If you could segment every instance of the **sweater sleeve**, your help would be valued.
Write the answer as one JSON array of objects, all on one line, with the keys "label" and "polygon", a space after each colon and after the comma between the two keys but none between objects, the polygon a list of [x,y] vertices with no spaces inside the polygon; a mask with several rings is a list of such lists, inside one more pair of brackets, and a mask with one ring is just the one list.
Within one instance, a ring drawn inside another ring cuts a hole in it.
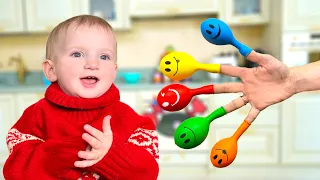
[{"label": "sweater sleeve", "polygon": [[159,157],[158,142],[158,138],[154,123],[151,119],[146,117],[140,116],[134,113],[129,113],[124,117],[131,117],[127,121],[134,121],[138,122],[137,126],[133,129],[130,137],[125,142],[121,140],[118,134],[113,133],[113,142],[110,149],[103,159],[96,164],[91,167],[92,171],[96,172],[107,179],[116,179],[123,180],[121,179],[142,180],[156,180],[158,176],[159,170],[158,161]]},{"label": "sweater sleeve", "polygon": [[6,140],[9,151],[9,156],[5,163],[3,170],[3,175],[6,180],[20,180],[61,179],[76,179],[81,176],[81,172],[74,168],[74,162],[78,160],[77,154],[79,150],[85,149],[85,143],[80,141],[82,137],[76,138],[74,137],[61,140],[53,139],[45,140],[43,130],[41,126],[41,123],[37,122],[34,114],[35,104],[26,109],[21,117],[17,122],[10,130],[7,136]]}]

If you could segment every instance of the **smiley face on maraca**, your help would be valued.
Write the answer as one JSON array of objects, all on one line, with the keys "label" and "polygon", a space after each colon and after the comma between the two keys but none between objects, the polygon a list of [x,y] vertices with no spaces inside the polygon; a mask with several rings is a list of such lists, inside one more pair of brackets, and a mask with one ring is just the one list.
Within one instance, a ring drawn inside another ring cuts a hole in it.
[{"label": "smiley face on maraca", "polygon": [[221,140],[215,144],[212,148],[210,156],[210,159],[213,166],[220,168],[226,167],[230,165],[235,159],[237,155],[237,143],[235,138],[234,137],[230,137]]},{"label": "smiley face on maraca", "polygon": [[188,119],[187,119],[180,124],[177,128],[174,135],[174,140],[176,145],[181,148],[186,149],[191,149],[196,147],[200,145],[206,138],[208,134],[209,130],[209,123],[207,119],[202,117],[192,117]]},{"label": "smiley face on maraca", "polygon": [[189,77],[197,70],[193,67],[195,67],[197,63],[195,59],[193,57],[186,53],[182,52],[171,52],[162,58],[160,62],[160,70],[164,75],[173,80],[181,80],[185,79]]},{"label": "smiley face on maraca", "polygon": [[201,23],[201,32],[204,38],[212,44],[221,45],[231,44],[233,39],[234,39],[232,32],[228,26],[227,24],[220,20],[215,18],[209,18]]},{"label": "smiley face on maraca", "polygon": [[172,84],[165,87],[158,93],[157,100],[159,106],[163,109],[167,111],[177,111],[182,109],[186,107],[189,103],[192,97],[192,95],[190,92],[189,88],[186,87],[186,86],[179,84]]}]

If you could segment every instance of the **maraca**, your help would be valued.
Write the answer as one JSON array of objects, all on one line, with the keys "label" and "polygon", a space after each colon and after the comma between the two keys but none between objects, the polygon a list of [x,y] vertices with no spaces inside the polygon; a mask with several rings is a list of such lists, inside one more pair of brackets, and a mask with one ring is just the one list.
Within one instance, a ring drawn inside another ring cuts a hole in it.
[{"label": "maraca", "polygon": [[206,117],[192,117],[183,121],[177,128],[174,135],[174,140],[176,145],[181,148],[185,149],[189,149],[194,148],[201,144],[206,138],[209,132],[209,126],[212,121],[216,119],[225,115],[226,113],[225,109],[222,106],[214,111]]},{"label": "maraca", "polygon": [[216,45],[232,45],[237,48],[242,56],[246,57],[252,50],[252,49],[238,41],[234,36],[230,28],[227,24],[220,20],[215,18],[209,18],[207,19],[201,23],[201,32],[204,38],[209,42]]},{"label": "maraca", "polygon": [[199,63],[190,55],[186,53],[182,52],[171,52],[162,58],[160,62],[160,69],[163,74],[169,78],[173,80],[182,80],[192,76],[197,70],[204,70],[208,72],[216,73],[220,73],[220,64],[203,64]]},{"label": "maraca", "polygon": [[158,94],[157,99],[157,101],[159,106],[163,109],[167,111],[178,111],[186,107],[190,102],[193,96],[195,96],[201,94],[213,94],[214,92],[214,85],[208,85],[200,87],[195,89],[191,89],[181,84],[173,84],[165,86]]},{"label": "maraca", "polygon": [[241,136],[248,128],[252,122],[250,122],[246,120],[243,121],[243,122],[237,130],[233,135],[233,136],[223,139],[217,142],[212,148],[210,155],[210,159],[213,166],[220,168],[226,167],[230,165],[235,159],[237,155],[238,147],[238,140]]}]

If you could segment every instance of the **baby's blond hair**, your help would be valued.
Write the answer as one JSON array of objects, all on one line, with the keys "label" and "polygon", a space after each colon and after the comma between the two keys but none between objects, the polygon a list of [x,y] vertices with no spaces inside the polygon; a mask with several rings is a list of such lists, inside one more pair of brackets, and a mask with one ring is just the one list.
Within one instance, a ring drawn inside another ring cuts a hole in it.
[{"label": "baby's blond hair", "polygon": [[66,32],[66,31],[70,25],[76,25],[77,27],[85,25],[90,27],[92,26],[96,26],[101,27],[107,31],[111,31],[115,39],[115,57],[115,61],[117,61],[117,43],[115,33],[113,29],[109,23],[103,19],[99,17],[90,15],[78,15],[80,16],[75,16],[64,21],[57,25],[51,32],[48,37],[46,45],[46,59],[53,59],[54,51],[56,45],[59,39],[61,32]]}]

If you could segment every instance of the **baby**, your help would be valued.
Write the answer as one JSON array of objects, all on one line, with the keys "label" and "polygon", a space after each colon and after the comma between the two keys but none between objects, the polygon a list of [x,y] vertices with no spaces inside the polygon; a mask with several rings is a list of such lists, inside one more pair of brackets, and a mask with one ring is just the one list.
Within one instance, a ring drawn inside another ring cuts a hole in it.
[{"label": "baby", "polygon": [[46,90],[45,97],[26,109],[20,118],[9,131],[6,141],[10,154],[4,166],[3,172],[6,180],[43,180],[66,179],[82,180],[86,179],[151,180],[156,180],[159,172],[158,161],[159,156],[158,147],[158,139],[154,123],[151,119],[139,115],[129,106],[121,102],[118,88],[114,85],[117,69],[117,43],[113,28],[104,20],[95,16],[81,15],[69,19],[61,23],[51,32],[47,41],[46,52],[46,59],[42,66],[44,74],[52,83]]}]

